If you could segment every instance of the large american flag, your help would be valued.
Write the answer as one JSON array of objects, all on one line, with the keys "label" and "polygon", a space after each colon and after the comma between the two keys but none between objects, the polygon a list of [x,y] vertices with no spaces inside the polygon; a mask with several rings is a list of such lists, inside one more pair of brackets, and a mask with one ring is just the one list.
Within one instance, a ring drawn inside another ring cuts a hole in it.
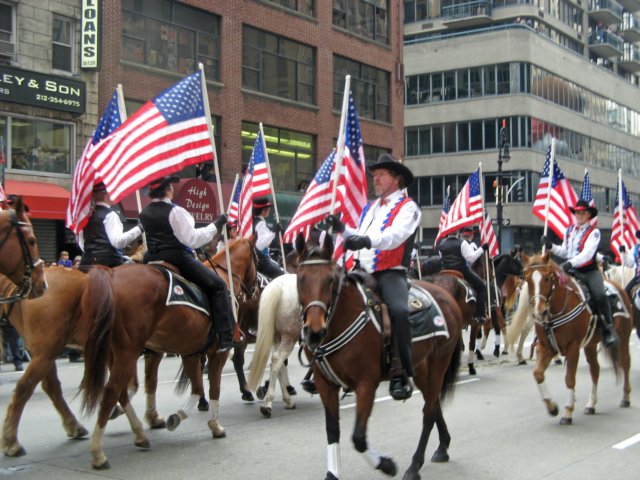
[{"label": "large american flag", "polygon": [[238,231],[240,236],[250,236],[253,232],[253,226],[252,205],[255,198],[268,195],[272,193],[271,186],[268,174],[267,159],[261,130],[259,129],[254,145],[252,154],[243,179],[238,205]]},{"label": "large american flag", "polygon": [[[316,173],[298,207],[283,237],[285,243],[293,243],[298,232],[302,232],[307,239],[310,232],[314,225],[322,221],[330,211],[330,207],[332,194],[332,184],[335,162],[336,153],[335,149],[325,160],[320,168]],[[340,204],[336,203],[337,211],[340,211]]]},{"label": "large american flag", "polygon": [[445,224],[448,213],[450,209],[450,186],[447,186],[446,193],[443,202],[442,210],[439,222],[439,226],[438,233],[434,242],[434,248],[437,244],[439,239],[442,238],[442,229]]},{"label": "large american flag", "polygon": [[456,231],[465,226],[479,223],[482,219],[482,195],[480,189],[480,169],[478,168],[469,178],[455,200],[446,216],[445,221],[440,230],[440,236],[445,236],[452,232]]},{"label": "large american flag", "polygon": [[102,142],[121,126],[126,119],[126,114],[121,107],[123,100],[120,96],[118,88],[113,94],[98,124],[93,136],[88,142],[75,168],[71,194],[66,215],[66,226],[76,234],[83,230],[87,223],[91,212],[91,201],[94,184],[100,182],[96,177],[96,172],[91,161],[88,157],[91,152],[100,146]]},{"label": "large american flag", "polygon": [[242,181],[240,180],[237,184],[233,193],[231,200],[229,204],[228,215],[228,222],[237,222],[238,216],[238,210],[239,200],[241,192],[242,186]]},{"label": "large american flag", "polygon": [[[591,185],[588,171],[589,170],[585,169],[585,173],[583,181],[582,189],[580,199],[585,200],[590,206],[595,207],[595,202],[593,197]],[[596,216],[590,220],[590,224],[596,226],[598,221]]]},{"label": "large american flag", "polygon": [[624,244],[627,250],[631,250],[635,246],[636,242],[635,232],[640,229],[640,224],[635,210],[623,181],[620,181],[622,189],[622,206],[620,200],[620,185],[618,185],[616,196],[616,207],[614,215],[611,237],[611,248],[619,255],[619,247]]},{"label": "large american flag", "polygon": [[105,140],[87,153],[87,157],[91,162],[106,186],[112,202],[117,203],[123,198],[148,184],[153,180],[178,171],[190,165],[214,160],[214,153],[209,131],[209,123],[206,118],[203,97],[203,81],[201,72],[197,72],[185,78],[144,105]]},{"label": "large american flag", "polygon": [[[576,194],[568,179],[566,179],[558,164],[554,160],[553,165],[553,173],[551,176],[551,191],[549,203],[549,209],[548,224],[559,238],[563,239],[566,231],[569,226],[574,223],[574,217],[569,208],[574,206],[578,199]],[[555,152],[552,152],[552,146],[549,146],[543,170],[533,206],[532,213],[545,222],[547,199],[549,184],[551,158],[552,153],[555,158]]]},{"label": "large american flag", "polygon": [[496,235],[495,234],[491,219],[487,211],[484,217],[480,224],[480,238],[481,244],[488,244],[489,248],[488,252],[490,257],[492,258],[496,257],[499,253],[499,249]]}]

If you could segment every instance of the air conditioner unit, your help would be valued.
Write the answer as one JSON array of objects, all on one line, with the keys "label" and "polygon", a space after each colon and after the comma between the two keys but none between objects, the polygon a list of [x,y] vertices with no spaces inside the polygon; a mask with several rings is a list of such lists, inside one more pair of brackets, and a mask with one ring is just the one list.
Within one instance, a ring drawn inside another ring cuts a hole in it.
[{"label": "air conditioner unit", "polygon": [[12,43],[4,40],[0,40],[0,57],[9,58],[13,58],[15,45]]}]

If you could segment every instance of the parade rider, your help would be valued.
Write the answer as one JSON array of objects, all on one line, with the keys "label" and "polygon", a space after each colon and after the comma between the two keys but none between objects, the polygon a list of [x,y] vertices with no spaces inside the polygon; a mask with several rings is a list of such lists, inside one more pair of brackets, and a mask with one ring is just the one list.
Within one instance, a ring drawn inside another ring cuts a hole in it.
[{"label": "parade rider", "polygon": [[[627,253],[625,245],[620,245],[619,250],[621,258],[621,264],[627,267],[633,268],[634,276],[626,285],[625,290],[631,299],[634,300],[631,296],[633,287],[640,282],[640,244],[637,243],[633,248],[632,252]],[[635,232],[636,238],[640,239],[640,229]]]},{"label": "parade rider", "polygon": [[603,277],[597,266],[596,257],[601,237],[599,229],[594,225],[590,225],[590,220],[598,215],[597,209],[581,198],[570,211],[575,215],[576,223],[568,227],[562,245],[555,245],[545,236],[541,236],[541,244],[546,246],[553,254],[567,260],[560,267],[567,273],[571,273],[585,284],[590,292],[604,324],[602,326],[603,342],[606,347],[616,346],[619,341],[618,337],[613,327],[613,321],[611,307],[605,290]]},{"label": "parade rider", "polygon": [[219,352],[228,351],[233,345],[234,318],[231,310],[229,294],[226,284],[213,270],[207,268],[195,258],[191,249],[199,248],[212,241],[213,237],[223,228],[227,221],[226,214],[220,215],[213,223],[201,228],[195,228],[195,220],[189,212],[172,202],[174,194],[173,184],[179,182],[179,176],[169,176],[152,181],[149,185],[149,197],[153,200],[141,212],[140,219],[146,235],[148,250],[144,258],[145,263],[153,261],[165,261],[177,267],[186,279],[195,283],[204,290],[210,301],[211,321],[219,339]]},{"label": "parade rider", "polygon": [[253,212],[254,230],[257,236],[256,243],[256,249],[258,256],[258,263],[257,267],[258,271],[271,279],[281,276],[286,272],[273,260],[269,257],[269,247],[276,236],[282,229],[278,222],[274,226],[273,231],[267,226],[266,219],[269,215],[272,204],[266,196],[255,198],[253,202]]},{"label": "parade rider", "polygon": [[92,196],[94,207],[87,224],[78,237],[78,243],[83,252],[80,265],[101,265],[109,267],[116,267],[124,263],[122,249],[140,236],[142,232],[140,227],[136,226],[126,232],[123,231],[123,225],[118,213],[111,208],[111,203],[104,183],[100,182],[94,186]]},{"label": "parade rider", "polygon": [[458,237],[456,231],[451,232],[446,238],[439,243],[436,249],[442,260],[442,269],[458,271],[464,278],[473,287],[476,292],[476,307],[474,317],[477,322],[483,322],[486,314],[485,307],[487,298],[485,281],[470,268],[489,247],[485,242],[480,249],[473,241],[473,226],[466,226],[461,228],[461,238]]},{"label": "parade rider", "polygon": [[367,205],[361,216],[359,227],[354,229],[346,226],[334,216],[327,217],[328,223],[333,226],[334,232],[343,233],[346,249],[359,251],[356,255],[361,268],[370,273],[376,278],[382,299],[389,309],[393,331],[399,350],[400,361],[404,371],[391,371],[390,393],[395,400],[405,400],[410,398],[413,390],[411,379],[413,372],[411,358],[412,342],[411,329],[409,321],[407,269],[410,263],[415,234],[421,220],[421,211],[415,202],[403,192],[413,181],[413,175],[409,169],[389,154],[382,154],[375,164],[368,167],[373,174],[373,183],[377,199]]}]

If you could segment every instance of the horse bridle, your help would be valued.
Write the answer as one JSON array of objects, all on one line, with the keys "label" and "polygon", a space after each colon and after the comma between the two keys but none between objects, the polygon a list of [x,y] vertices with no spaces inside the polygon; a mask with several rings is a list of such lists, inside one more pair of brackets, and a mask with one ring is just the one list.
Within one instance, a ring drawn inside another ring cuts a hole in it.
[{"label": "horse bridle", "polygon": [[[542,300],[549,308],[549,318],[560,315],[565,312],[568,304],[569,297],[568,292],[565,292],[564,304],[561,310],[555,313],[551,312],[551,307],[550,303],[556,288],[557,284],[555,281],[552,281],[551,291],[549,295],[547,296],[540,294],[532,294],[529,300],[531,306],[533,306],[536,299]],[[548,265],[532,265],[526,267],[523,271],[523,277],[525,277],[524,273],[526,270],[539,268],[548,267]],[[555,274],[555,272],[551,272],[551,276]]]},{"label": "horse bridle", "polygon": [[[32,271],[44,262],[39,258],[34,260],[29,250],[25,236],[21,229],[23,227],[33,228],[28,222],[24,222],[18,221],[17,216],[14,210],[9,210],[9,214],[11,220],[4,238],[0,242],[0,249],[1,251],[14,229],[18,238],[23,261],[25,265],[25,271],[22,279],[17,285],[18,289],[16,293],[8,297],[0,297],[0,304],[10,304],[22,300],[30,294],[32,289]],[[19,266],[6,276],[10,276]]]},{"label": "horse bridle", "polygon": [[[313,300],[303,307],[301,314],[301,317],[304,323],[308,309],[312,307],[319,307],[325,315],[326,320],[325,322],[327,326],[330,325],[332,319],[335,312],[334,307],[337,304],[341,294],[345,275],[341,273],[338,278],[338,285],[332,289],[331,297],[328,304],[319,300]],[[332,263],[332,260],[322,259],[310,259],[308,260],[304,260],[298,264],[298,267],[312,265],[328,265]]]}]

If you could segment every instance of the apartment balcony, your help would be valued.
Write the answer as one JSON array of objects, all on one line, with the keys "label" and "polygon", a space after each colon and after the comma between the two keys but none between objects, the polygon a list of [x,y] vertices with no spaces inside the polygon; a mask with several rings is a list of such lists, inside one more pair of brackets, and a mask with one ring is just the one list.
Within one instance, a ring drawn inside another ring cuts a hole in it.
[{"label": "apartment balcony", "polygon": [[640,50],[637,46],[630,44],[625,44],[623,49],[623,53],[618,64],[619,67],[629,72],[634,73],[640,72]]},{"label": "apartment balcony", "polygon": [[623,9],[615,0],[590,0],[588,14],[590,18],[597,22],[600,22],[605,25],[619,24],[622,20],[623,13]]},{"label": "apartment balcony", "polygon": [[617,0],[617,1],[626,11],[631,12],[636,12],[640,10],[640,0]]},{"label": "apartment balcony", "polygon": [[619,35],[627,42],[630,43],[635,43],[640,41],[640,20],[634,15],[625,11],[623,18],[623,21],[620,27]]},{"label": "apartment balcony", "polygon": [[620,37],[610,32],[601,30],[592,32],[589,37],[589,49],[595,54],[604,58],[612,58],[622,56],[624,42]]},{"label": "apartment balcony", "polygon": [[441,7],[441,15],[444,25],[453,28],[461,28],[488,25],[492,23],[492,2],[487,0],[476,0],[474,1],[448,4]]}]

